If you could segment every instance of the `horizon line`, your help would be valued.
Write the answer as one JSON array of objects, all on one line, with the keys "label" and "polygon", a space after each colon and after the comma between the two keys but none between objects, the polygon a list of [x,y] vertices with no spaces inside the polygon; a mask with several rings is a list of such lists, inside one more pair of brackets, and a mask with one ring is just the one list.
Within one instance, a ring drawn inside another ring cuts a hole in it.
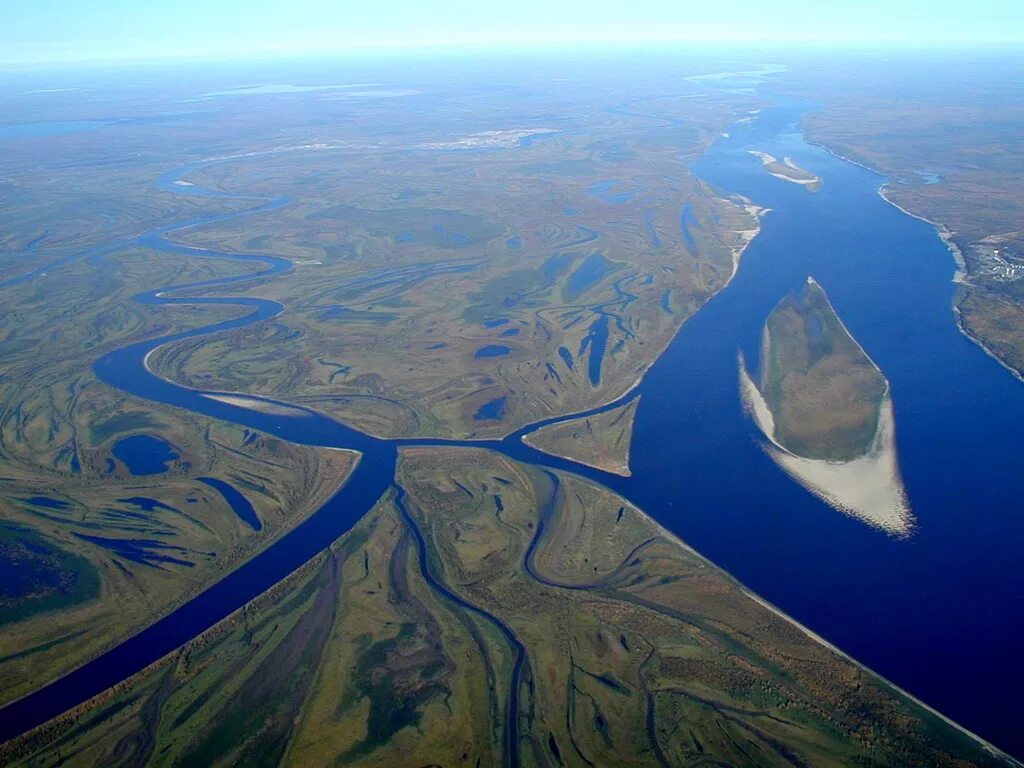
[{"label": "horizon line", "polygon": [[586,49],[601,46],[608,50],[646,48],[650,49],[685,48],[708,50],[725,50],[738,49],[780,53],[834,52],[839,53],[917,53],[925,51],[968,51],[994,53],[1014,52],[1024,57],[1024,39],[986,40],[812,40],[725,38],[665,38],[554,39],[435,41],[418,42],[386,41],[329,48],[255,47],[249,50],[174,52],[159,53],[149,56],[89,56],[78,58],[0,59],[0,72],[79,66],[118,66],[316,58],[368,58],[409,54],[442,55],[464,53],[478,55],[536,52],[554,48]]}]

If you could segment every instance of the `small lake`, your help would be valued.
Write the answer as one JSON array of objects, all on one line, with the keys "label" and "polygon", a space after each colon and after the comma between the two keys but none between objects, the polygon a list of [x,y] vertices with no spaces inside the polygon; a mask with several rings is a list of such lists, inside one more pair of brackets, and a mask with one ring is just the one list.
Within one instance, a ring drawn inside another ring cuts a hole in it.
[{"label": "small lake", "polygon": [[132,475],[138,476],[159,474],[167,471],[169,464],[179,458],[179,454],[175,452],[167,442],[150,435],[141,434],[122,438],[112,448],[113,455],[126,466]]},{"label": "small lake", "polygon": [[233,486],[225,481],[211,477],[197,477],[199,481],[218,491],[228,503],[234,513],[253,530],[261,530],[263,526],[250,501],[239,491]]},{"label": "small lake", "polygon": [[503,345],[487,345],[480,348],[474,353],[474,358],[481,359],[506,356],[510,353],[510,348]]}]

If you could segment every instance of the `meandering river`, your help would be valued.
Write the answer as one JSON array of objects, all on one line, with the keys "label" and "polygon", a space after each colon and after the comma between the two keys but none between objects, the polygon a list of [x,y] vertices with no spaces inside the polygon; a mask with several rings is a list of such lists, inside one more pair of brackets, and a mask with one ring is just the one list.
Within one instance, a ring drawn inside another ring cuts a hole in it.
[{"label": "meandering river", "polygon": [[[631,458],[633,477],[621,478],[539,453],[520,442],[525,429],[501,441],[473,442],[520,460],[583,474],[619,492],[759,594],[870,667],[1009,752],[1024,756],[1018,691],[1024,688],[1018,633],[1024,622],[1024,524],[1017,495],[1024,445],[1024,387],[957,330],[951,310],[953,259],[931,226],[891,207],[877,193],[884,179],[804,142],[798,124],[808,105],[793,103],[766,110],[736,126],[693,166],[697,174],[718,188],[771,208],[731,284],[689,320],[642,381]],[[738,390],[737,350],[756,360],[761,328],[773,305],[810,275],[822,284],[844,322],[891,382],[901,469],[918,526],[909,538],[895,539],[831,509],[792,481],[760,449],[757,433],[742,412]],[[241,318],[119,349],[96,363],[101,380],[136,395],[249,426],[296,442],[356,449],[364,455],[346,486],[318,512],[243,566],[169,616],[69,675],[0,711],[0,740],[13,737],[137,672],[268,588],[347,531],[392,484],[398,446],[462,444],[435,440],[378,440],[319,415],[287,416],[237,407],[165,381],[146,370],[145,358],[154,348],[176,339],[226,331],[276,316],[283,308],[271,300],[209,297],[210,288],[255,278],[248,275],[139,294],[142,303],[235,305],[250,311]],[[184,256],[251,260],[263,265],[259,278],[291,269],[285,258],[215,252],[173,244],[166,235],[222,216],[156,229],[135,242]],[[792,159],[825,181],[818,194],[770,176],[748,148]],[[160,179],[161,186],[183,195],[225,196],[193,185],[176,184],[194,165]],[[261,211],[289,203],[245,198]],[[207,298],[186,298],[199,287]]]}]

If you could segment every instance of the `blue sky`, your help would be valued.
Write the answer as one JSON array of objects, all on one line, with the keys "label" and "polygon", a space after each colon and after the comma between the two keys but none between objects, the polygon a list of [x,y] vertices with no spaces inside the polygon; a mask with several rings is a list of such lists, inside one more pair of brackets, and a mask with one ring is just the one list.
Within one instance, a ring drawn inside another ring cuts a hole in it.
[{"label": "blue sky", "polygon": [[511,45],[522,43],[689,40],[832,45],[1024,44],[1024,0],[697,0],[503,0],[226,0],[4,0],[0,32],[0,64],[99,59],[230,56],[248,53],[327,51],[430,45]]}]

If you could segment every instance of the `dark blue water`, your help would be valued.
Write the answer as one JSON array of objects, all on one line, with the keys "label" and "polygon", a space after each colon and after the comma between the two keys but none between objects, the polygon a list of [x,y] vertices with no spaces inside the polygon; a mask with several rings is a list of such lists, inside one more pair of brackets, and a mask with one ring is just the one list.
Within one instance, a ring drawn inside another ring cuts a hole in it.
[{"label": "dark blue water", "polygon": [[571,352],[565,346],[559,346],[558,353],[568,368],[572,370],[574,366],[574,359]]},{"label": "dark blue water", "polygon": [[[1024,387],[957,331],[951,311],[953,260],[930,226],[887,205],[876,192],[883,179],[804,143],[796,129],[802,105],[763,110],[754,123],[736,125],[694,168],[707,182],[772,208],[731,285],[690,319],[640,384],[631,478],[619,478],[536,452],[519,442],[524,430],[500,442],[476,442],[514,457],[589,476],[617,490],[757,592],[879,672],[1008,751],[1024,755],[1024,735],[1018,727],[1024,668],[1019,662],[1019,628],[1024,625],[1023,515],[1018,512],[1017,488],[1024,445]],[[896,540],[834,510],[792,482],[758,447],[754,430],[742,415],[737,386],[737,349],[756,359],[761,327],[774,305],[810,275],[820,281],[845,324],[891,381],[901,467],[918,526],[909,538]],[[396,446],[452,444],[437,440],[380,441],[322,417],[288,418],[235,408],[158,379],[141,365],[146,352],[170,340],[236,328],[280,313],[280,304],[257,298],[184,298],[180,289],[161,295],[158,289],[136,297],[147,303],[227,304],[250,309],[249,316],[130,346],[103,357],[94,368],[101,379],[128,392],[249,426],[300,443],[349,447],[365,453],[350,481],[323,509],[206,592],[117,648],[48,687],[0,711],[0,738],[10,737],[141,669],[276,582],[354,524],[392,482]],[[788,157],[827,180],[818,194],[767,175],[748,147]],[[264,277],[290,269],[287,260],[251,255],[218,254],[166,243],[167,227],[140,238],[147,246],[184,255],[260,261]],[[479,409],[477,418],[501,418],[506,403],[499,397]],[[288,204],[282,199],[254,204],[254,211]],[[200,284],[211,287],[253,278],[241,277]],[[179,186],[175,191],[203,195],[203,191]]]},{"label": "dark blue water", "polygon": [[35,506],[47,508],[60,509],[66,509],[71,505],[66,501],[44,496],[33,496],[25,499],[25,501]]},{"label": "dark blue water", "polygon": [[474,357],[478,359],[506,356],[511,351],[509,347],[502,345],[487,345],[476,350]]},{"label": "dark blue water", "polygon": [[487,420],[502,420],[506,409],[507,399],[506,395],[491,400],[480,406],[474,414],[474,420],[480,421]]},{"label": "dark blue water", "polygon": [[143,565],[152,566],[158,566],[163,563],[192,568],[194,563],[176,555],[188,553],[185,548],[150,539],[132,539],[103,537],[76,533],[76,537],[105,548],[121,557]]},{"label": "dark blue water", "polygon": [[600,384],[603,359],[606,349],[609,330],[609,316],[601,314],[590,326],[588,332],[581,341],[579,352],[580,359],[589,351],[588,366],[588,377],[591,385],[595,387]]},{"label": "dark blue water", "polygon": [[217,490],[228,503],[235,514],[253,530],[261,530],[263,526],[250,501],[239,491],[235,487],[220,479],[211,477],[198,477],[197,480]]},{"label": "dark blue water", "polygon": [[137,476],[158,474],[167,471],[169,463],[179,458],[179,454],[175,452],[169,444],[162,440],[150,435],[141,434],[122,438],[112,448],[113,455],[125,465],[131,474]]}]

